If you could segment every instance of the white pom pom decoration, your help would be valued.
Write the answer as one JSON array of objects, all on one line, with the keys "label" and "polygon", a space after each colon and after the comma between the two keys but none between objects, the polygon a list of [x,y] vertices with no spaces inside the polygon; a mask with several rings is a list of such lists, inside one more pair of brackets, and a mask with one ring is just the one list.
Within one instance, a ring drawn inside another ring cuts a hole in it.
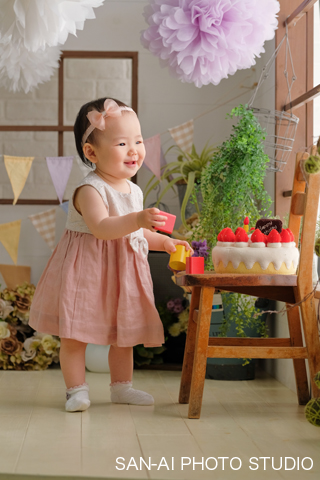
[{"label": "white pom pom decoration", "polygon": [[85,19],[95,19],[93,8],[101,6],[105,0],[2,0],[0,12],[0,85],[12,91],[24,90],[26,94],[39,84],[48,81],[58,66],[61,52],[58,46],[66,42],[69,33],[76,35],[76,29],[83,29]]},{"label": "white pom pom decoration", "polygon": [[65,43],[69,33],[76,35],[76,29],[82,30],[86,19],[94,19],[95,15],[92,9],[102,5],[105,0],[6,0],[1,7],[0,18],[0,43],[6,43],[12,40],[12,32],[15,24],[27,49],[34,52],[47,47]]},{"label": "white pom pom decoration", "polygon": [[14,92],[22,90],[26,93],[33,90],[37,85],[48,81],[53,74],[55,69],[58,68],[61,51],[58,47],[49,47],[42,51],[34,52],[30,52],[23,46],[10,43],[4,45],[0,45],[0,85]]}]

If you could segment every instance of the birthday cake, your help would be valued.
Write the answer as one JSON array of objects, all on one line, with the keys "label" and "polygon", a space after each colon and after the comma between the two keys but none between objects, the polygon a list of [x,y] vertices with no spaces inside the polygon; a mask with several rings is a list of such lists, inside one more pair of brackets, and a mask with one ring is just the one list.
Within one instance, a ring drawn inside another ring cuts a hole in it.
[{"label": "birthday cake", "polygon": [[256,227],[247,232],[248,226],[244,225],[245,229],[240,227],[234,232],[229,228],[224,228],[219,234],[217,238],[217,244],[212,250],[212,259],[216,273],[275,274],[295,274],[296,272],[299,260],[299,253],[295,243],[293,234],[290,229],[283,229],[281,220],[275,219],[261,219],[256,222]]}]

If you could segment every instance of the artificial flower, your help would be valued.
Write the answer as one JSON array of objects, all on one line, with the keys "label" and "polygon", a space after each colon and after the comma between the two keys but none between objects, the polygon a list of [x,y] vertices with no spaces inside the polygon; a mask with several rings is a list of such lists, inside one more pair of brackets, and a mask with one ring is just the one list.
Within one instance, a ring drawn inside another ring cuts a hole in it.
[{"label": "artificial flower", "polygon": [[10,305],[10,302],[2,299],[0,299],[0,318],[4,320],[8,317],[7,316],[15,309]]},{"label": "artificial flower", "polygon": [[16,316],[24,325],[28,325],[29,319],[29,315],[30,317],[29,311],[25,313],[22,313],[19,311],[16,312]]},{"label": "artificial flower", "polygon": [[192,247],[194,250],[193,258],[194,257],[204,257],[204,259],[207,259],[209,255],[208,251],[208,247],[207,242],[206,240],[202,241],[192,241]]},{"label": "artificial flower", "polygon": [[187,308],[180,313],[178,317],[179,319],[179,321],[181,332],[186,332],[187,330],[189,318],[189,308]]},{"label": "artificial flower", "polygon": [[9,370],[43,370],[53,363],[59,363],[59,356],[60,342],[58,338],[44,333],[35,332],[28,324],[31,304],[35,289],[35,286],[26,282],[12,290],[7,288],[0,292],[0,305],[2,308],[2,314],[9,312],[6,321],[0,321],[0,369]]},{"label": "artificial flower", "polygon": [[10,337],[11,333],[9,328],[8,327],[8,323],[3,321],[0,321],[0,339],[4,339]]},{"label": "artificial flower", "polygon": [[30,310],[31,302],[31,300],[29,296],[22,296],[18,294],[16,296],[16,306],[19,312],[24,313],[24,314]]},{"label": "artificial flower", "polygon": [[50,335],[46,335],[42,338],[41,343],[46,354],[50,355],[53,354],[60,345],[60,342],[58,341]]},{"label": "artificial flower", "polygon": [[179,322],[175,323],[168,329],[168,330],[171,336],[175,337],[179,335],[181,331]]},{"label": "artificial flower", "polygon": [[8,338],[3,338],[0,342],[0,350],[4,353],[8,355],[13,355],[22,351],[22,343],[18,341],[19,340],[15,337],[6,337]]},{"label": "artificial flower", "polygon": [[33,343],[34,339],[31,337],[32,338],[27,338],[23,344],[23,349],[21,353],[21,357],[24,362],[26,362],[33,359],[36,355],[36,350],[34,347]]}]

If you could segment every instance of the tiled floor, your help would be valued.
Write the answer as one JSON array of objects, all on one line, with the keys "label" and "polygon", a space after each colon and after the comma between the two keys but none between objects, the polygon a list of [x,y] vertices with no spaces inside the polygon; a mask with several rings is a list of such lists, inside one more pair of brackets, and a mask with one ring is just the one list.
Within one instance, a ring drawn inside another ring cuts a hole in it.
[{"label": "tiled floor", "polygon": [[[148,391],[155,397],[155,407],[143,407],[111,404],[109,398],[109,374],[87,373],[92,404],[89,410],[83,413],[65,413],[64,408],[65,388],[60,370],[56,369],[42,372],[0,372],[0,480],[15,480],[25,473],[32,480],[38,475],[50,475],[58,477],[87,477],[149,479],[240,480],[244,479],[281,480],[320,480],[320,429],[311,425],[305,420],[303,407],[298,406],[295,394],[264,373],[259,373],[254,381],[233,382],[206,380],[201,419],[187,419],[188,406],[177,404],[180,376],[180,372],[138,370],[134,372],[134,387]],[[149,470],[142,463],[140,468],[140,457],[153,464]],[[309,456],[313,461],[313,468],[309,471],[310,460],[306,459],[301,467],[301,460]],[[274,457],[273,467],[270,459],[264,460],[258,457]],[[226,457],[223,470],[222,459],[217,457]]]}]

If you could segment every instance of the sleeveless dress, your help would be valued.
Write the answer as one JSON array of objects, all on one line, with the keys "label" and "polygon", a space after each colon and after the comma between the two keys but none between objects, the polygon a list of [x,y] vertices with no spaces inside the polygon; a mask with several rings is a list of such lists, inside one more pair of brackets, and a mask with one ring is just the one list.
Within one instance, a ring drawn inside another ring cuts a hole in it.
[{"label": "sleeveless dress", "polygon": [[122,348],[142,344],[146,347],[161,346],[164,342],[163,326],[154,302],[152,281],[147,257],[148,243],[143,234],[143,228],[121,238],[112,240],[97,239],[89,230],[82,217],[74,207],[73,202],[75,192],[81,185],[90,185],[96,189],[101,196],[110,216],[120,216],[143,209],[143,197],[141,189],[129,180],[130,193],[123,193],[114,189],[91,171],[76,188],[70,200],[66,228],[47,265],[37,285],[31,307],[29,324],[37,331],[72,339],[87,343],[105,345],[116,344]]}]

